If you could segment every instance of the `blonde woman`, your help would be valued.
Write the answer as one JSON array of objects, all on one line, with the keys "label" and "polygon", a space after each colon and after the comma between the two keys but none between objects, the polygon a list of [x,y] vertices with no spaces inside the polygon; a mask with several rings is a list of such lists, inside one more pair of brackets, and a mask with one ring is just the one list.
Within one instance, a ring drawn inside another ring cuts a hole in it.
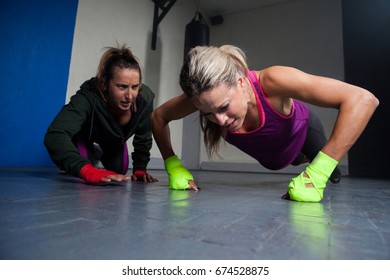
[{"label": "blonde woman", "polygon": [[[170,182],[170,187],[176,189],[189,189],[198,190],[191,174],[181,163],[172,148],[169,133],[169,122],[182,118],[199,110],[201,126],[204,133],[204,140],[209,156],[218,155],[218,145],[222,139],[235,146],[254,158],[265,167],[272,170],[281,169],[291,164],[296,165],[306,162],[310,163],[303,172],[291,180],[287,193],[283,197],[298,201],[319,202],[323,197],[323,191],[329,179],[336,184],[342,177],[337,163],[348,151],[363,131],[379,103],[373,94],[362,88],[329,78],[312,75],[291,67],[275,66],[256,71],[248,69],[244,52],[236,46],[226,45],[219,47],[211,46],[196,47],[190,51],[182,68],[180,78],[180,84],[184,93],[166,102],[152,113],[152,128],[154,137],[163,157]],[[338,110],[338,116],[329,139],[326,139],[321,123],[305,103]]]}]

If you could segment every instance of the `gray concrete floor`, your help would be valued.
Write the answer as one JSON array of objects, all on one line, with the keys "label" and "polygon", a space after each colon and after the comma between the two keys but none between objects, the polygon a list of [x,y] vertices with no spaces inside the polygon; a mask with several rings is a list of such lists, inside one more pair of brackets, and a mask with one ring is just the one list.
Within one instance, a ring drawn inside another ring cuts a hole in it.
[{"label": "gray concrete floor", "polygon": [[168,190],[168,180],[165,171],[153,170],[149,172],[160,180],[156,183],[127,182],[101,186],[86,185],[79,179],[64,174],[55,169],[13,168],[1,168],[0,173],[0,259],[39,259],[43,260],[58,259],[117,259],[159,259],[202,259],[206,260],[219,259],[246,259],[301,260],[390,259],[390,180],[382,180],[344,177],[339,185],[328,184],[322,203],[303,203],[287,201],[280,198],[285,192],[292,175],[194,171],[193,173],[202,191],[196,192]]}]

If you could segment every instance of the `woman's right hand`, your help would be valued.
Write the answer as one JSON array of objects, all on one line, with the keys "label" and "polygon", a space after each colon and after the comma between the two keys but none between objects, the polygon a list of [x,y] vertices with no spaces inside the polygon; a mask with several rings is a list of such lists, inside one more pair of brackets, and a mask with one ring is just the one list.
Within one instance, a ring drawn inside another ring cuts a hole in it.
[{"label": "woman's right hand", "polygon": [[175,154],[164,160],[164,165],[169,177],[169,188],[176,190],[182,190],[191,189],[197,191],[198,189],[194,181],[192,174],[183,166],[181,162]]},{"label": "woman's right hand", "polygon": [[131,177],[124,175],[115,173],[115,172],[103,169],[100,169],[95,167],[91,164],[86,164],[80,171],[80,177],[86,181],[86,182],[91,184],[108,183],[114,181],[120,182],[122,181],[126,181],[131,179]]}]

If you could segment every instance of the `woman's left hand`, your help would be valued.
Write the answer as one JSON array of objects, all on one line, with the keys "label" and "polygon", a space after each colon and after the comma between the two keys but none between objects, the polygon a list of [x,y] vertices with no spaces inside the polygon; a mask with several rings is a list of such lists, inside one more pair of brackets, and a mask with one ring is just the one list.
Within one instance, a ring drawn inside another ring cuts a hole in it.
[{"label": "woman's left hand", "polygon": [[134,181],[152,182],[157,182],[158,180],[154,177],[149,174],[145,171],[141,170],[135,170],[131,176],[131,180]]}]

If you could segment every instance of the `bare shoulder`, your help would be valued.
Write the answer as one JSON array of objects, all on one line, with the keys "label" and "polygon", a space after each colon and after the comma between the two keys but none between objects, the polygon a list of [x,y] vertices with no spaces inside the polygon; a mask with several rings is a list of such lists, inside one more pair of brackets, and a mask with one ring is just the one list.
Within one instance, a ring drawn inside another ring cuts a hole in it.
[{"label": "bare shoulder", "polygon": [[308,82],[309,76],[305,73],[295,68],[287,66],[280,66],[272,66],[258,71],[258,78],[262,86],[262,87],[269,97],[294,98],[297,90]]},{"label": "bare shoulder", "polygon": [[262,70],[258,71],[258,75],[259,79],[262,84],[268,84],[272,85],[273,83],[277,83],[277,84],[285,82],[290,82],[295,79],[300,78],[304,78],[306,74],[300,70],[296,68],[287,66],[282,66],[276,65],[278,66],[271,66]]}]

